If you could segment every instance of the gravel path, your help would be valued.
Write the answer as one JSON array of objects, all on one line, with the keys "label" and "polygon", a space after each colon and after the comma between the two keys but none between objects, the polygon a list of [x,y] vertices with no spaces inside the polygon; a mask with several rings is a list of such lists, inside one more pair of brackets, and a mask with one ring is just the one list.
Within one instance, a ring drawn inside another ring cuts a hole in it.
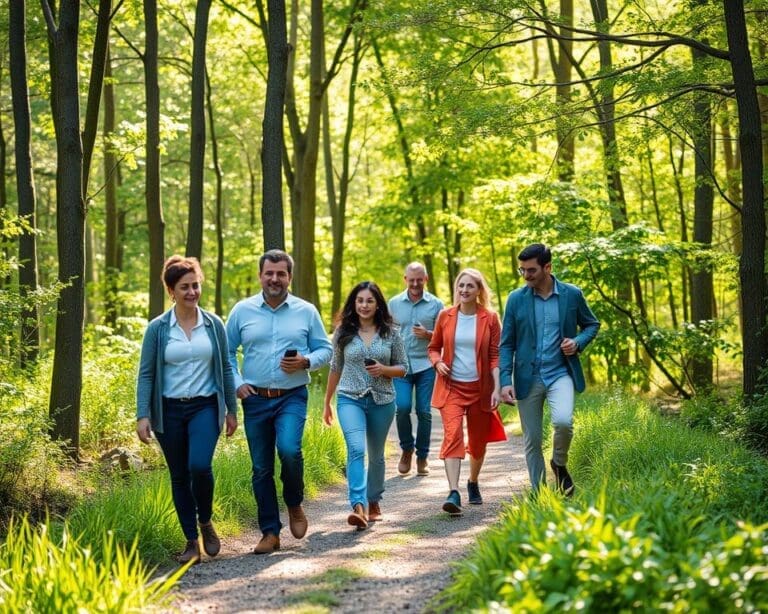
[{"label": "gravel path", "polygon": [[[310,529],[303,540],[291,537],[286,517],[281,537],[281,549],[270,555],[255,555],[251,553],[261,534],[255,530],[233,538],[222,538],[222,552],[214,559],[206,558],[187,573],[180,583],[174,606],[181,612],[364,612],[423,611],[429,600],[449,583],[453,562],[465,556],[474,544],[478,534],[495,521],[503,502],[526,487],[527,478],[521,438],[512,434],[507,442],[489,445],[479,483],[485,504],[478,506],[466,505],[466,489],[462,487],[463,517],[452,518],[440,510],[448,489],[441,461],[436,458],[442,431],[439,413],[434,411],[430,476],[417,477],[414,472],[404,477],[396,473],[399,453],[394,426],[391,431],[384,497],[381,503],[383,519],[364,531],[357,531],[345,523],[348,512],[346,482],[330,487],[314,499],[304,503]],[[466,485],[469,464],[464,461],[461,484]]]}]

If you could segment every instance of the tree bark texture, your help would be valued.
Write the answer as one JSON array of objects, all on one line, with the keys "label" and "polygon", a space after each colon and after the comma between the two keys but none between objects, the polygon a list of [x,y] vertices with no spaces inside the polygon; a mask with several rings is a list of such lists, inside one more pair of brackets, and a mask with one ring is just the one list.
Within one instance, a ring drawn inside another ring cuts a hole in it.
[{"label": "tree bark texture", "polygon": [[49,37],[52,43],[54,68],[52,75],[55,105],[53,112],[57,146],[57,240],[59,264],[59,281],[67,285],[61,292],[58,302],[55,344],[49,412],[53,437],[67,442],[68,453],[74,458],[78,457],[82,377],[82,358],[84,315],[84,287],[85,262],[84,247],[85,209],[82,191],[83,155],[80,128],[80,112],[78,82],[78,30],[80,6],[78,0],[61,0],[58,28],[46,4]]},{"label": "tree bark texture", "polygon": [[768,331],[766,325],[768,286],[765,275],[765,231],[766,233],[760,112],[745,17],[743,0],[724,0],[723,4],[731,67],[739,116],[739,142],[741,151],[743,196],[742,217],[743,250],[739,268],[744,322],[742,334],[743,360],[743,391],[747,400],[761,390],[760,375],[768,360]]},{"label": "tree bark texture", "polygon": [[105,239],[104,256],[105,262],[104,287],[104,320],[106,325],[115,330],[119,314],[118,283],[120,269],[118,256],[119,250],[119,218],[117,200],[117,158],[110,145],[109,140],[115,131],[115,89],[112,79],[111,58],[108,46],[105,67],[105,78],[103,90],[104,107],[103,120],[103,151],[105,210]]},{"label": "tree bark texture", "polygon": [[203,242],[203,209],[206,136],[205,100],[206,78],[206,46],[211,0],[197,0],[193,41],[191,96],[190,171],[188,232],[185,255],[201,259]]},{"label": "tree bark texture", "polygon": [[285,0],[268,0],[268,72],[263,122],[261,158],[262,164],[262,203],[261,214],[264,249],[285,249],[285,240],[282,169],[285,146],[283,128],[283,122],[289,47],[287,37],[287,26]]},{"label": "tree bark texture", "polygon": [[146,162],[145,193],[149,239],[149,306],[148,319],[152,319],[164,311],[165,292],[161,277],[164,260],[164,223],[161,198],[160,175],[160,98],[158,75],[158,45],[157,0],[144,0],[143,4],[145,25],[145,53],[143,58],[145,78],[146,126]]},{"label": "tree bark texture", "polygon": [[[36,198],[31,149],[31,116],[27,76],[25,0],[11,0],[9,6],[9,39],[11,88],[15,135],[15,156],[18,215],[26,220],[32,230],[36,230]],[[22,297],[37,289],[38,279],[37,245],[35,232],[22,234],[19,240],[19,286]],[[27,366],[37,360],[40,344],[40,334],[37,307],[30,305],[21,313],[20,342],[19,352],[21,367]]]}]

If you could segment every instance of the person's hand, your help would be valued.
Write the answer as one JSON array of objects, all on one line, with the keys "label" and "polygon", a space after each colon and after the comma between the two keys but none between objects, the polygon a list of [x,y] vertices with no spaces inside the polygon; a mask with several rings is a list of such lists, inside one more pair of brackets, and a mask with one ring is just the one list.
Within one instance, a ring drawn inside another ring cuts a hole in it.
[{"label": "person's hand", "polygon": [[244,399],[256,394],[255,389],[249,384],[245,383],[240,386],[236,389],[236,394],[239,399]]},{"label": "person's hand", "polygon": [[280,368],[285,372],[290,374],[298,371],[305,370],[306,368],[307,359],[301,354],[297,354],[296,356],[289,357],[283,356],[280,361]]},{"label": "person's hand", "polygon": [[231,437],[236,431],[238,426],[238,422],[236,414],[227,413],[225,417],[226,437]]},{"label": "person's hand", "polygon": [[501,388],[501,400],[507,404],[514,405],[516,401],[514,390],[514,388],[512,385],[508,385]]},{"label": "person's hand", "polygon": [[412,326],[412,332],[414,336],[420,338],[428,340],[432,339],[431,338],[431,333],[421,324]]},{"label": "person's hand", "polygon": [[501,392],[499,388],[494,388],[491,398],[491,409],[496,409],[501,401]]},{"label": "person's hand", "polygon": [[138,437],[143,443],[148,444],[150,443],[152,438],[151,427],[149,418],[140,418],[137,422],[136,430]]},{"label": "person's hand", "polygon": [[383,376],[385,375],[384,370],[384,365],[377,361],[374,361],[374,363],[370,365],[366,365],[365,368],[369,375],[376,377]]},{"label": "person's hand", "polygon": [[333,422],[333,415],[332,408],[330,402],[326,402],[324,407],[323,416],[323,421],[327,426],[331,426]]},{"label": "person's hand", "polygon": [[560,348],[564,355],[569,356],[577,354],[578,350],[578,345],[574,339],[570,338],[564,338],[561,343]]},{"label": "person's hand", "polygon": [[435,368],[438,374],[445,377],[449,376],[451,371],[447,364],[441,360],[435,364]]}]

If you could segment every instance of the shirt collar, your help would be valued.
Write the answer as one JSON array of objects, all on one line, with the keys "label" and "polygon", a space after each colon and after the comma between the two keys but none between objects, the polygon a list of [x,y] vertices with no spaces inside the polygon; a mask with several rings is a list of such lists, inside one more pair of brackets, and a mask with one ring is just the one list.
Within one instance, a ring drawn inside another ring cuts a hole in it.
[{"label": "shirt collar", "polygon": [[265,306],[270,309],[276,310],[281,308],[285,305],[290,305],[294,296],[289,292],[283,302],[275,308],[272,308],[266,301],[263,294],[263,291],[259,292],[253,297],[255,301],[256,306],[260,308]]},{"label": "shirt collar", "polygon": [[414,303],[410,298],[407,288],[401,295],[401,301],[408,302],[413,304],[417,304],[422,301],[429,302],[433,300],[433,298],[426,289],[419,300]]},{"label": "shirt collar", "polygon": [[[560,292],[559,287],[559,283],[557,279],[553,276],[552,275],[553,282],[553,286],[551,295],[558,295],[559,297]],[[532,289],[532,292],[535,297],[541,297],[541,294],[534,289]]]},{"label": "shirt collar", "polygon": [[[200,310],[199,305],[196,309],[197,313],[197,319],[195,325],[192,327],[195,328],[203,324],[203,318],[201,308]],[[175,314],[175,308],[171,308],[170,313],[170,327],[176,326],[177,322],[177,318]]]}]

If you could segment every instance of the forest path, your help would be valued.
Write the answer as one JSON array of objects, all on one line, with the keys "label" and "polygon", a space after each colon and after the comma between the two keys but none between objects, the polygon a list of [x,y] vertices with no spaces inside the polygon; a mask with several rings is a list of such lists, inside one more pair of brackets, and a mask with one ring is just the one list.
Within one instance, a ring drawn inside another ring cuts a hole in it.
[{"label": "forest path", "polygon": [[441,508],[448,491],[442,463],[437,458],[442,432],[439,412],[433,411],[430,475],[421,477],[411,474],[402,477],[396,472],[400,453],[394,423],[390,432],[384,497],[381,503],[383,519],[364,531],[357,531],[345,522],[349,511],[346,482],[328,487],[317,497],[304,503],[310,529],[304,539],[298,541],[290,534],[284,509],[280,550],[270,555],[255,555],[251,552],[261,536],[258,530],[249,531],[234,538],[222,538],[222,551],[214,560],[204,556],[203,563],[190,569],[179,583],[174,606],[181,612],[390,612],[406,610],[421,612],[432,598],[449,583],[454,562],[467,555],[481,532],[495,522],[503,504],[527,485],[527,474],[521,437],[510,434],[508,441],[489,445],[479,483],[484,501],[483,505],[468,505],[466,491],[468,460],[462,464],[461,492],[464,516],[451,518]]}]

